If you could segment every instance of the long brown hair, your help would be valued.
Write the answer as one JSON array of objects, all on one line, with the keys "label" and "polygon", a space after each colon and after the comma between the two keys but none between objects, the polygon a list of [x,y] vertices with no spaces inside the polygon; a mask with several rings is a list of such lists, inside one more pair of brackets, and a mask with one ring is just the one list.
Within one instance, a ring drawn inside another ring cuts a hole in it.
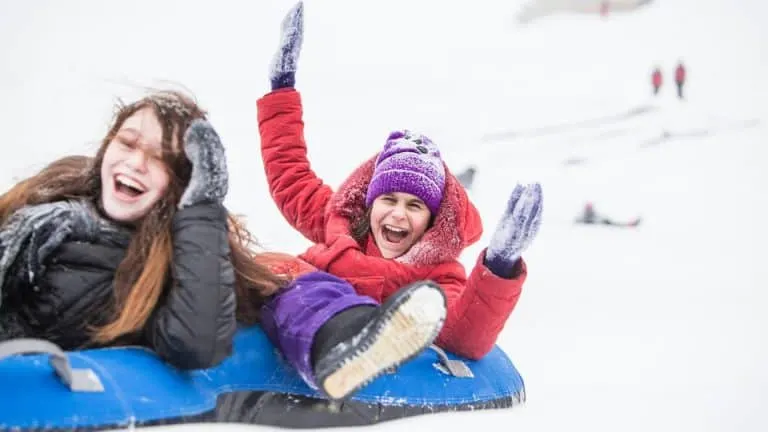
[{"label": "long brown hair", "polygon": [[[24,206],[75,198],[85,198],[98,205],[101,194],[101,179],[100,170],[105,152],[125,120],[141,109],[151,108],[162,126],[163,159],[169,173],[170,180],[167,192],[136,226],[124,259],[120,264],[115,275],[111,319],[105,324],[92,330],[91,341],[104,344],[141,330],[161,297],[167,284],[172,257],[171,226],[178,202],[190,179],[191,165],[181,150],[173,148],[173,142],[182,143],[185,131],[193,120],[206,117],[206,113],[190,98],[177,91],[160,91],[129,104],[119,103],[112,123],[95,156],[67,156],[52,163],[33,176],[21,181],[0,197],[0,225],[4,224],[13,212]],[[273,274],[268,268],[256,262],[253,247],[256,243],[252,236],[241,222],[230,213],[228,219],[231,259],[236,276],[237,316],[240,321],[249,324],[257,322],[263,299],[285,285],[286,280]]]}]

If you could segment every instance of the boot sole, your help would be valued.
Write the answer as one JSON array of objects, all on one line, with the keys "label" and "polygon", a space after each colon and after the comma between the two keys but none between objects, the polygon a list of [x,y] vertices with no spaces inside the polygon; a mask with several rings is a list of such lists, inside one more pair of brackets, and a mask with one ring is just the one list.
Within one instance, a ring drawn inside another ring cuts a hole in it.
[{"label": "boot sole", "polygon": [[414,357],[430,345],[441,331],[446,315],[445,297],[438,286],[427,284],[415,286],[413,291],[403,296],[399,304],[390,305],[391,311],[379,317],[374,322],[371,330],[373,334],[369,336],[370,344],[350,358],[322,381],[322,388],[330,398],[337,400],[344,398],[371,381],[390,368],[398,366]]}]

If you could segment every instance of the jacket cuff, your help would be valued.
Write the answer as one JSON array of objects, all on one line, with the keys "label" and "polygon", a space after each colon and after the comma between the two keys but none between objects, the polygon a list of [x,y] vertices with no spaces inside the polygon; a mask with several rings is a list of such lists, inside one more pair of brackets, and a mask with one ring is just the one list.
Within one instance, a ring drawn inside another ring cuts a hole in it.
[{"label": "jacket cuff", "polygon": [[486,258],[487,248],[482,250],[475,265],[478,266],[482,266],[484,270],[484,274],[486,273],[498,279],[507,280],[515,280],[527,275],[527,266],[522,257],[518,258],[516,262],[512,266],[509,273],[506,275],[500,275],[494,272],[486,263]]}]

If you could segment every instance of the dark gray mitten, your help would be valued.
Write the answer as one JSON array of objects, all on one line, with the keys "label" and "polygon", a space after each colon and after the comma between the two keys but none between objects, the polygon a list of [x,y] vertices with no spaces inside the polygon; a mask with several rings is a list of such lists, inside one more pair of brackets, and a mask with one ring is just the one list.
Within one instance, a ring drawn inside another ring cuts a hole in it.
[{"label": "dark gray mitten", "polygon": [[181,198],[178,205],[180,209],[204,202],[211,202],[222,203],[228,191],[228,174],[225,151],[218,135],[208,121],[198,119],[192,122],[185,134],[184,141],[184,151],[192,166],[190,181]]},{"label": "dark gray mitten", "polygon": [[269,74],[272,90],[295,86],[295,74],[303,40],[303,2],[300,1],[287,13],[281,25],[281,33],[280,44],[272,59]]},{"label": "dark gray mitten", "polygon": [[10,267],[17,259],[21,260],[17,264],[23,278],[31,284],[44,270],[44,263],[51,253],[70,237],[75,237],[80,240],[91,240],[96,237],[99,231],[99,218],[94,215],[89,206],[78,201],[61,201],[23,207],[15,212],[0,232],[0,287],[2,287]]}]

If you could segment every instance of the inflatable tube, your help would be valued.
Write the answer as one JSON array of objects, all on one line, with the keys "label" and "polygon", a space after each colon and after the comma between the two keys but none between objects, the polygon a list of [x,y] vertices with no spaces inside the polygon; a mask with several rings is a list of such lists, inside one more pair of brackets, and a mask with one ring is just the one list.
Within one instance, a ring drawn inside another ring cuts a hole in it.
[{"label": "inflatable tube", "polygon": [[[209,369],[185,372],[167,366],[151,350],[135,347],[110,348],[56,353],[39,346],[29,351],[51,354],[4,355],[0,343],[0,430],[80,430],[111,427],[133,427],[181,423],[235,422],[292,427],[330,427],[368,424],[439,411],[500,408],[511,407],[525,400],[523,380],[504,352],[497,347],[480,361],[468,361],[449,354],[441,359],[440,352],[428,350],[391,373],[379,377],[345,402],[331,403],[304,383],[292,367],[286,364],[261,329],[256,326],[239,330],[236,336],[234,353],[220,365]],[[445,359],[462,361],[471,372],[472,377],[457,377],[446,370]]]}]

